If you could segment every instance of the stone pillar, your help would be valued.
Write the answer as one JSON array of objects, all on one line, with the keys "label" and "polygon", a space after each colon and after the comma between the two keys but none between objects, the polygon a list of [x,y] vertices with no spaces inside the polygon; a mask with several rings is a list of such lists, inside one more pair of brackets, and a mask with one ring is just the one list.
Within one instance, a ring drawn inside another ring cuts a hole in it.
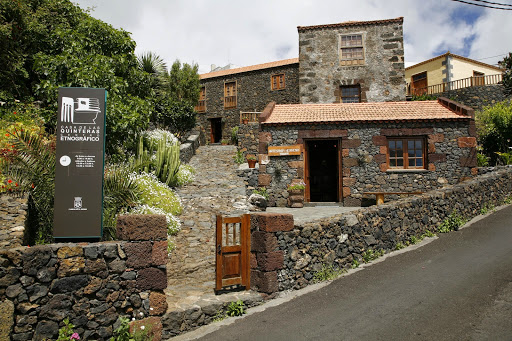
[{"label": "stone pillar", "polygon": [[294,228],[293,216],[289,214],[257,213],[251,215],[251,289],[268,294],[272,294],[279,291],[278,282],[278,271],[284,268],[284,256],[283,251],[278,250],[278,246],[276,233],[290,231]]}]

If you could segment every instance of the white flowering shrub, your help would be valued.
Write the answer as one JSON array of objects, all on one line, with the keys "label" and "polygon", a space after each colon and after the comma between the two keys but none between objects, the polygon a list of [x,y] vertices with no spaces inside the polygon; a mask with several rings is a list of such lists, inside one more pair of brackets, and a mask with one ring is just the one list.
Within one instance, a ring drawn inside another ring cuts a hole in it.
[{"label": "white flowering shrub", "polygon": [[156,144],[164,137],[165,137],[166,143],[168,145],[173,145],[179,142],[178,138],[176,138],[173,134],[168,131],[160,129],[154,129],[156,130],[146,131],[142,135],[149,140],[149,142]]},{"label": "white flowering shrub", "polygon": [[177,217],[182,212],[182,205],[180,199],[171,188],[158,180],[154,174],[146,173],[130,173],[130,178],[138,184],[139,188],[137,206],[130,210],[127,214],[161,214],[166,216],[168,235],[175,235],[180,229],[180,223]]},{"label": "white flowering shrub", "polygon": [[167,232],[169,236],[174,235],[178,233],[180,229],[180,224],[179,219],[172,214],[167,212],[160,208],[147,205],[141,205],[137,206],[130,211],[129,214],[150,214],[165,215],[167,223]]},{"label": "white flowering shrub", "polygon": [[182,164],[181,166],[180,164],[179,170],[177,176],[177,185],[180,186],[191,183],[194,179],[195,169],[191,166]]}]

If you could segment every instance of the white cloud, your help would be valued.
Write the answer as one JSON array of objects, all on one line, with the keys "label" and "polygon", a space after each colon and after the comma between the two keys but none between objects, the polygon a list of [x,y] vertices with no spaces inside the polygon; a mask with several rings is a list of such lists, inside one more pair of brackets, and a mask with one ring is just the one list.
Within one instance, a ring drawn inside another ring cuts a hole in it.
[{"label": "white cloud", "polygon": [[[153,51],[170,63],[176,59],[186,62],[199,64],[201,72],[209,72],[211,64],[224,65],[231,63],[241,66],[250,65],[298,56],[298,41],[297,26],[336,23],[351,20],[371,20],[404,17],[405,59],[408,64],[422,61],[449,50],[454,53],[463,54],[471,58],[483,58],[512,51],[512,40],[507,36],[512,30],[512,15],[509,11],[481,10],[448,0],[362,0],[358,1],[338,0],[262,0],[258,1],[230,0],[78,0],[80,7],[97,6],[92,15],[119,28],[129,31],[137,44],[137,52]],[[468,10],[484,12],[483,16],[469,24],[460,19]],[[471,37],[475,38],[470,46],[463,45],[471,41]],[[494,63],[493,59],[484,62]]]}]

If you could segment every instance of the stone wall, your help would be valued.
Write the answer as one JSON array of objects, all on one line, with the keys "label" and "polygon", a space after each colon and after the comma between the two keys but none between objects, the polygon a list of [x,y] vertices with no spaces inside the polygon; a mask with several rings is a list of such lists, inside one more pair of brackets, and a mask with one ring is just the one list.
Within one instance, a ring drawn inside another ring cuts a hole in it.
[{"label": "stone wall", "polygon": [[477,216],[485,205],[499,206],[507,199],[512,198],[512,167],[509,166],[494,172],[479,176],[475,179],[417,196],[363,209],[334,217],[294,226],[292,216],[265,213],[251,215],[251,237],[251,287],[268,294],[291,289],[299,289],[313,282],[314,275],[325,266],[331,266],[336,269],[349,269],[355,259],[361,264],[363,253],[369,250],[379,250],[390,251],[395,249],[398,243],[406,244],[413,236],[418,238],[427,231],[435,232],[442,221],[455,210],[467,219]]},{"label": "stone wall", "polygon": [[508,94],[501,83],[496,85],[476,86],[454,90],[447,91],[439,94],[433,95],[433,97],[445,97],[468,106],[478,111],[482,109],[486,106],[493,105],[499,102],[512,98],[512,95]]},{"label": "stone wall", "polygon": [[[167,256],[167,244],[166,221],[164,216],[133,216],[120,217],[118,225],[118,236],[124,241],[114,242],[86,243],[66,243],[4,249],[0,250],[0,315],[11,318],[2,319],[0,330],[10,331],[12,340],[40,340],[57,337],[58,329],[63,326],[63,321],[66,317],[76,326],[76,330],[83,339],[109,339],[120,316],[140,319],[164,314],[168,306],[163,291],[167,286],[166,268]],[[139,323],[152,323],[154,327],[161,330],[160,319],[149,322],[145,320]]]},{"label": "stone wall", "polygon": [[244,154],[258,154],[259,138],[259,124],[256,122],[251,122],[247,124],[240,124],[238,132],[238,148],[244,152]]},{"label": "stone wall", "polygon": [[[222,139],[230,139],[231,135],[231,129],[236,126],[240,125],[240,112],[261,112],[270,101],[274,101],[280,104],[295,103],[299,103],[298,67],[298,63],[288,65],[212,78],[205,79],[201,80],[201,85],[205,86],[206,94],[206,113],[197,113],[198,122],[204,130],[207,137],[211,134],[211,125],[208,119],[215,118],[222,118]],[[237,107],[232,109],[224,109],[224,83],[237,81]],[[281,90],[271,90],[271,75],[285,73],[285,88]]]},{"label": "stone wall", "polygon": [[204,140],[204,133],[199,128],[197,131],[193,131],[187,138],[180,146],[180,161],[183,163],[188,163],[194,154],[197,149],[201,144],[201,140]]},{"label": "stone wall", "polygon": [[[341,143],[342,168],[341,173],[342,192],[340,197],[345,206],[359,206],[372,197],[363,193],[378,191],[397,192],[426,191],[465,180],[476,174],[476,133],[473,121],[402,122],[378,123],[350,123],[342,125],[327,125],[275,126],[263,125],[260,135],[260,154],[267,154],[267,146],[304,144],[307,139],[338,139]],[[304,178],[304,156],[290,156],[270,157],[270,163],[259,168],[259,185],[267,187],[270,197],[269,206],[285,206],[288,193],[286,189],[289,184]],[[419,170],[401,170],[387,169],[387,137],[416,136],[425,138],[427,167]]]},{"label": "stone wall", "polygon": [[5,194],[0,195],[0,250],[23,245],[24,233],[26,224],[28,205],[28,201],[26,197],[17,197]]},{"label": "stone wall", "polygon": [[[311,29],[299,27],[300,99],[302,103],[332,103],[340,101],[340,86],[351,85],[360,85],[361,97],[361,102],[404,101],[406,92],[403,37],[403,20],[382,20],[376,23],[355,23],[348,25],[324,25]],[[364,59],[364,65],[344,65],[340,58],[340,36],[346,34],[363,34]]]}]

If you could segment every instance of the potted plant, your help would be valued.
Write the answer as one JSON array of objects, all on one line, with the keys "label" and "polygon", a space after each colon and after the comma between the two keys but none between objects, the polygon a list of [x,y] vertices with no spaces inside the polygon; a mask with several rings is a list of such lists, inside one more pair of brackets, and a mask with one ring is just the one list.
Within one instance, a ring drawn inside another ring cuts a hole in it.
[{"label": "potted plant", "polygon": [[248,125],[249,119],[247,117],[243,117],[245,118],[242,118],[242,123],[246,125],[247,123]]},{"label": "potted plant", "polygon": [[304,192],[306,185],[303,180],[301,180],[297,182],[294,182],[287,187],[288,193],[289,194],[288,199],[288,206],[292,208],[301,208],[305,205],[303,205],[304,201]]},{"label": "potted plant", "polygon": [[229,140],[227,139],[222,139],[221,142],[222,145],[228,145],[229,144]]},{"label": "potted plant", "polygon": [[255,168],[255,165],[257,161],[257,157],[254,155],[250,154],[246,156],[247,161],[249,166],[249,168]]}]

